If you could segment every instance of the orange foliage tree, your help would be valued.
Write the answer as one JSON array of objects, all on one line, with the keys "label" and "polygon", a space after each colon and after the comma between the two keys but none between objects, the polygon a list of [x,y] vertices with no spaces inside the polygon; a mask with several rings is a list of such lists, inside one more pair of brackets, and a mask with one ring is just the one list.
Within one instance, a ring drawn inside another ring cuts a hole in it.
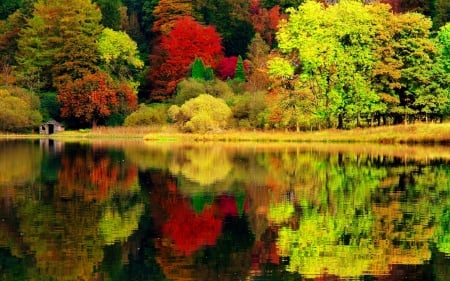
[{"label": "orange foliage tree", "polygon": [[61,117],[66,118],[73,118],[79,122],[91,124],[95,127],[98,121],[110,116],[114,112],[119,109],[119,102],[126,103],[131,107],[136,106],[136,98],[131,97],[133,92],[122,87],[117,87],[113,82],[108,75],[102,72],[89,74],[80,79],[73,82],[69,82],[65,87],[61,89],[58,95],[58,100],[61,104]]},{"label": "orange foliage tree", "polygon": [[204,64],[215,68],[223,56],[223,50],[220,37],[213,26],[204,26],[195,21],[192,17],[187,16],[179,18],[172,29],[167,36],[162,37],[160,45],[161,47],[159,54],[161,63],[153,66],[149,72],[148,78],[152,85],[151,99],[156,100],[163,100],[169,97],[171,93],[175,90],[177,84],[188,72],[190,66],[196,58],[201,58]]}]

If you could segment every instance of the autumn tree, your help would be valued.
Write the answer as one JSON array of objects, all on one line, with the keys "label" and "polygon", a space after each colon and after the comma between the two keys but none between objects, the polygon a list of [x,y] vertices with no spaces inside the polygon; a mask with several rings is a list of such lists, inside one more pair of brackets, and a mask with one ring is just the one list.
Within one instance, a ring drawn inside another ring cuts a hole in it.
[{"label": "autumn tree", "polygon": [[275,46],[275,34],[278,25],[281,19],[280,6],[276,5],[269,9],[261,7],[261,4],[259,0],[253,0],[251,8],[251,17],[250,15],[251,22],[255,30],[265,41],[269,46]]},{"label": "autumn tree", "polygon": [[256,33],[249,46],[247,55],[249,67],[249,72],[247,78],[246,89],[251,91],[258,90],[267,90],[270,84],[269,77],[267,69],[267,64],[268,56],[270,48],[264,41],[259,33]]},{"label": "autumn tree", "polygon": [[157,5],[154,7],[153,14],[154,20],[152,30],[161,34],[166,35],[170,32],[180,17],[188,16],[192,16],[193,12],[192,1],[186,0],[175,0],[177,1],[169,0],[159,0]]},{"label": "autumn tree", "polygon": [[231,57],[226,57],[222,59],[217,67],[217,71],[220,76],[221,79],[225,81],[225,80],[230,79],[236,79],[236,78],[241,82],[245,82],[246,71],[248,70],[248,65],[246,61],[245,62],[243,61],[241,56],[233,56]]},{"label": "autumn tree", "polygon": [[103,121],[107,117],[111,115],[116,109],[118,105],[118,92],[108,75],[102,72],[87,75],[81,79],[69,83],[58,93],[58,100],[61,104],[61,116],[64,118],[72,118],[83,124],[89,124],[95,127],[99,121]]},{"label": "autumn tree", "polygon": [[96,42],[101,31],[100,21],[101,13],[90,1],[84,0],[72,1],[70,6],[63,0],[40,1],[35,4],[33,16],[28,23],[28,27],[21,31],[18,43],[19,49],[16,57],[18,62],[18,74],[22,81],[34,81],[37,89],[50,89],[62,87],[68,81],[81,78],[85,75],[96,71],[97,64]]},{"label": "autumn tree", "polygon": [[[290,89],[295,92],[308,87],[313,93],[315,114],[327,126],[345,127],[350,124],[360,126],[363,119],[372,120],[378,116],[388,113],[393,118],[395,123],[406,122],[415,114],[421,112],[428,115],[433,110],[442,111],[438,104],[445,104],[445,92],[438,89],[445,89],[445,81],[442,77],[443,72],[434,67],[438,54],[430,36],[431,21],[421,14],[411,13],[396,15],[389,12],[389,6],[382,4],[364,5],[355,1],[342,1],[326,8],[323,4],[308,1],[297,9],[289,9],[290,19],[283,22],[277,35],[282,58],[289,62],[285,66],[294,68],[287,84],[281,85],[285,89]],[[436,106],[429,107],[430,93],[438,93],[433,101]],[[416,103],[418,96],[425,97]]]},{"label": "autumn tree", "polygon": [[445,103],[446,95],[438,89],[445,89],[445,83],[444,73],[437,69],[441,66],[435,62],[438,57],[438,51],[434,43],[430,38],[431,20],[418,13],[408,13],[399,15],[379,14],[379,18],[385,18],[379,24],[388,27],[383,28],[379,36],[375,37],[377,44],[375,55],[376,63],[373,73],[376,88],[383,94],[383,98],[385,102],[394,101],[388,104],[387,111],[393,119],[394,123],[408,122],[418,113],[429,114],[434,106],[424,104],[425,100],[434,99],[434,97],[429,96],[425,98],[424,96],[431,92],[437,98],[431,103]]},{"label": "autumn tree", "polygon": [[5,20],[0,20],[0,84],[8,86],[16,82],[16,80],[13,69],[17,63],[15,57],[18,47],[17,40],[18,42],[19,34],[20,30],[26,26],[27,19],[27,15],[23,13],[21,8],[12,14]]},{"label": "autumn tree", "polygon": [[152,99],[159,100],[163,100],[170,96],[175,89],[177,84],[189,71],[189,67],[197,57],[202,59],[203,63],[214,68],[223,56],[220,37],[213,27],[209,26],[203,26],[190,17],[183,17],[178,20],[173,29],[168,35],[163,37],[161,43],[162,52],[166,54],[161,64],[154,69],[150,69],[149,79],[153,87],[151,95]]}]

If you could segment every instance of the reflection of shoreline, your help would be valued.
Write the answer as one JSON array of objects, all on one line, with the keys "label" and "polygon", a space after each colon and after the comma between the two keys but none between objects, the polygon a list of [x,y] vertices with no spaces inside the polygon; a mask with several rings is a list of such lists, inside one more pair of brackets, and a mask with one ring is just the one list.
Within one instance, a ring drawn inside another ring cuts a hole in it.
[{"label": "reflection of shoreline", "polygon": [[172,148],[178,148],[198,146],[219,146],[232,151],[236,151],[251,150],[255,152],[275,152],[279,151],[286,152],[293,151],[304,152],[308,151],[313,153],[313,151],[327,153],[344,153],[369,155],[375,157],[381,156],[399,158],[408,161],[428,161],[436,159],[443,160],[450,160],[450,146],[436,145],[432,146],[428,145],[385,144],[357,143],[337,143],[315,142],[290,143],[282,142],[262,142],[218,143],[211,142],[201,143],[196,142],[182,143],[168,143],[148,142],[144,142],[148,147],[155,148],[167,147]]},{"label": "reflection of shoreline", "polygon": [[[268,142],[216,142],[212,141],[202,142],[193,141],[181,142],[170,142],[148,141],[133,139],[120,140],[114,139],[83,139],[81,142],[95,145],[99,147],[109,147],[120,148],[126,150],[138,150],[142,153],[149,149],[165,149],[169,150],[173,149],[201,147],[220,147],[225,150],[230,151],[236,151],[251,150],[255,152],[298,151],[314,151],[326,153],[341,153],[364,154],[376,157],[380,156],[393,157],[410,161],[429,161],[437,159],[442,160],[450,160],[450,147],[443,145],[428,145],[386,144],[366,143],[354,142],[356,143],[334,142],[278,142],[274,141]],[[74,141],[53,140],[57,146]],[[50,139],[41,139],[40,141],[52,140]]]}]

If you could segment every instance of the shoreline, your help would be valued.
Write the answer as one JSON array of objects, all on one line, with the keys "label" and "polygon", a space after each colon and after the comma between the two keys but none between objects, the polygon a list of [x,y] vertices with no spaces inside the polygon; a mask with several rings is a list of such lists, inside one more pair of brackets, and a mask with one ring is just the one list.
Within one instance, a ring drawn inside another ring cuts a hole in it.
[{"label": "shoreline", "polygon": [[434,124],[416,123],[418,124],[385,126],[366,128],[359,128],[348,130],[329,129],[318,131],[285,132],[283,131],[230,130],[211,133],[178,133],[174,127],[163,127],[159,128],[151,127],[98,127],[94,129],[84,129],[62,132],[50,135],[28,134],[0,133],[0,139],[5,139],[9,140],[18,139],[44,139],[48,138],[61,140],[92,139],[127,139],[164,142],[181,142],[185,141],[202,142],[210,141],[217,142],[287,142],[349,143],[368,143],[391,144],[415,144],[446,145],[450,145],[450,123]]}]

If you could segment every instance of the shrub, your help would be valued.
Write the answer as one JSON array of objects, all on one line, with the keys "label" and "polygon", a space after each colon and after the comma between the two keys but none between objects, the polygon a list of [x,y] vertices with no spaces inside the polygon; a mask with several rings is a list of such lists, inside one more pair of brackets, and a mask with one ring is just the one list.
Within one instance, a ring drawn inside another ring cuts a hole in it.
[{"label": "shrub", "polygon": [[266,108],[266,99],[265,101],[266,92],[262,91],[258,91],[256,92],[247,93],[240,95],[236,95],[231,101],[231,108],[235,119],[237,123],[240,128],[250,128],[263,127],[264,123],[261,123],[260,116]]},{"label": "shrub", "polygon": [[190,79],[185,79],[180,82],[177,86],[177,93],[174,102],[177,105],[181,105],[187,101],[187,100],[197,97],[198,95],[206,92],[205,84],[204,81],[198,80],[192,78]]},{"label": "shrub", "polygon": [[42,116],[39,111],[40,104],[39,102],[39,98],[33,94],[21,88],[4,88],[0,90],[0,130],[5,131],[22,132],[39,126],[42,121]]},{"label": "shrub", "polygon": [[167,104],[154,104],[150,106],[144,105],[146,104],[141,104],[137,110],[129,115],[125,120],[124,125],[127,126],[145,126],[157,124],[159,125],[167,123]]},{"label": "shrub", "polygon": [[232,114],[231,110],[227,105],[224,100],[212,96],[207,94],[202,94],[197,97],[189,100],[180,107],[175,105],[169,108],[168,113],[170,118],[179,123],[183,131],[190,132],[204,132],[222,129],[226,127]]}]

